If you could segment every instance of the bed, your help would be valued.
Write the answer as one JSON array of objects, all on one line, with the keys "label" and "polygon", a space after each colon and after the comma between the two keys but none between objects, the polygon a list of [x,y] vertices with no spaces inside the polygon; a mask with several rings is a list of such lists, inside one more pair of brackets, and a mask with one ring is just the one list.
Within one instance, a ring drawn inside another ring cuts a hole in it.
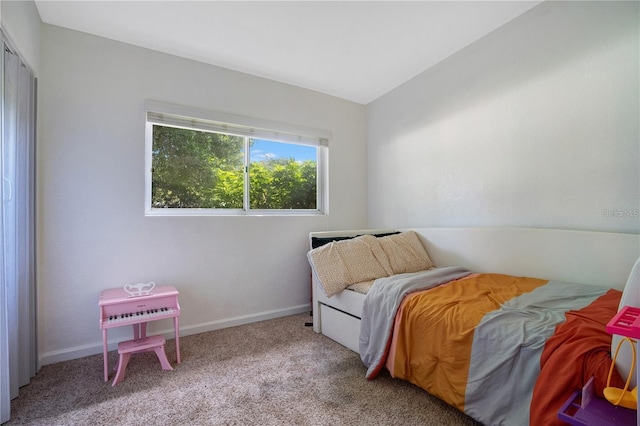
[{"label": "bed", "polygon": [[[486,425],[561,424],[556,416],[558,408],[593,375],[597,394],[602,395],[611,362],[611,336],[606,333],[605,325],[616,313],[632,267],[640,255],[640,236],[631,234],[524,228],[417,228],[413,229],[378,229],[314,232],[309,235],[311,249],[308,256],[312,271],[312,301],[314,330],[357,352],[366,368],[366,377],[373,380],[384,368],[393,376],[413,383]],[[622,387],[624,383],[615,369],[611,385]]]}]

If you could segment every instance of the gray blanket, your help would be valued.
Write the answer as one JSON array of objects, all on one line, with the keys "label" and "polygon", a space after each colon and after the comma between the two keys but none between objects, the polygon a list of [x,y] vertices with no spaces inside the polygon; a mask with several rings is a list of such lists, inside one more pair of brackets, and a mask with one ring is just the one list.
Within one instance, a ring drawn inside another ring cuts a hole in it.
[{"label": "gray blanket", "polygon": [[405,296],[415,291],[427,289],[467,276],[472,273],[462,267],[453,266],[449,267],[441,267],[415,273],[400,274],[389,277],[377,279],[365,297],[363,304],[359,345],[360,356],[367,369],[366,377],[370,379],[375,378],[385,360],[386,351],[390,340],[396,312]]}]

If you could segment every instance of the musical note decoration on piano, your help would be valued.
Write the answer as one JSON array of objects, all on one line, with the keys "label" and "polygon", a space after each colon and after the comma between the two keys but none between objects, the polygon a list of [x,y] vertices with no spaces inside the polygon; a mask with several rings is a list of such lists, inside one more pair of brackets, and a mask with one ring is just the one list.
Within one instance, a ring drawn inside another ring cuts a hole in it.
[{"label": "musical note decoration on piano", "polygon": [[155,282],[152,281],[148,283],[126,284],[123,289],[132,297],[143,296],[151,294],[151,292],[156,286]]}]

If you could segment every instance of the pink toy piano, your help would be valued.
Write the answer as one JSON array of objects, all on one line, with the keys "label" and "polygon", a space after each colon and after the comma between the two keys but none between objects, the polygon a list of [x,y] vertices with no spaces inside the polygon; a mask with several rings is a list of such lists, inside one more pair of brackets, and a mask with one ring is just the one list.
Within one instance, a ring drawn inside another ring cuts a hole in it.
[{"label": "pink toy piano", "polygon": [[[175,338],[176,362],[180,364],[179,326],[180,307],[178,301],[178,292],[174,286],[157,286],[153,283],[149,283],[110,289],[101,292],[99,297],[100,317],[100,326],[103,336],[104,380],[108,382],[108,358],[107,331],[111,328],[131,325],[133,329],[134,340],[126,342],[121,342],[119,346],[120,360],[114,385],[122,380],[129,354],[137,347],[138,351],[155,350],[164,369],[171,369],[164,353],[164,338],[157,336],[146,337],[147,322],[169,318],[173,318]],[[162,353],[157,350],[161,345]]]}]

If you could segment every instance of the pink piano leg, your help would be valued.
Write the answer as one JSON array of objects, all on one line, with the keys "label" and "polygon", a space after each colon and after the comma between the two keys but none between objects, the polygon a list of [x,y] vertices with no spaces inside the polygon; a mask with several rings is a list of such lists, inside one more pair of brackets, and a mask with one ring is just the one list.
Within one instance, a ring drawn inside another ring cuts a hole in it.
[{"label": "pink piano leg", "polygon": [[107,336],[107,328],[103,329],[103,353],[104,375],[104,380],[108,382],[108,357]]},{"label": "pink piano leg", "polygon": [[134,340],[137,340],[142,339],[146,337],[146,329],[147,323],[145,322],[145,323],[132,324],[133,330]]},{"label": "pink piano leg", "polygon": [[174,317],[174,323],[175,341],[176,355],[178,365],[181,361],[180,355],[179,336],[179,317],[175,316],[177,317]]}]

